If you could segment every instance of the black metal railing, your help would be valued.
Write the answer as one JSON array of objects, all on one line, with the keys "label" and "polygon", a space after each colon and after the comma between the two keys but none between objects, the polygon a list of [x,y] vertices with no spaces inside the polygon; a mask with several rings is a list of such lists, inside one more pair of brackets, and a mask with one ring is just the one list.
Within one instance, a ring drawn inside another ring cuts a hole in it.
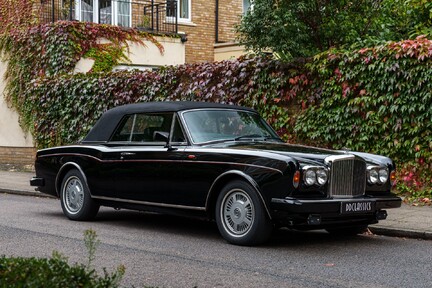
[{"label": "black metal railing", "polygon": [[177,0],[95,0],[91,1],[81,0],[40,0],[40,22],[47,23],[61,20],[74,21],[83,21],[107,24],[126,27],[131,27],[159,34],[178,34]]}]

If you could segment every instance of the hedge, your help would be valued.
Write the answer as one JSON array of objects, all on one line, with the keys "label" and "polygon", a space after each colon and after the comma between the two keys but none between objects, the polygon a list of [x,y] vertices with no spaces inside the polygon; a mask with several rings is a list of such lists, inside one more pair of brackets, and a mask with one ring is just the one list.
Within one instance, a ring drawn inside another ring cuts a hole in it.
[{"label": "hedge", "polygon": [[[33,134],[39,147],[46,147],[76,142],[86,134],[103,112],[112,107],[124,104],[144,101],[183,100],[220,102],[256,107],[275,127],[283,132],[288,123],[288,116],[284,114],[282,98],[277,95],[289,95],[288,89],[293,88],[285,84],[293,72],[288,69],[282,69],[281,63],[270,59],[252,59],[244,58],[238,60],[199,64],[194,64],[163,68],[157,71],[123,71],[111,73],[67,74],[59,76],[42,78],[35,81],[28,91],[29,102],[34,104],[24,114],[32,118],[27,122],[34,123]],[[293,71],[299,71],[292,64]],[[291,96],[284,96],[284,101]]]}]

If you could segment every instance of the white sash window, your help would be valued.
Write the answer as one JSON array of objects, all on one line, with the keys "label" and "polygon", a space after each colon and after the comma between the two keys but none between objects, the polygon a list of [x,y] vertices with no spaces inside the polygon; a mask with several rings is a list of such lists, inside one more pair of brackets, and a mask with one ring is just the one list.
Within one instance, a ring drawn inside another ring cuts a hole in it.
[{"label": "white sash window", "polygon": [[191,16],[191,0],[167,0],[167,18],[171,18],[170,23],[175,16],[174,13],[174,9],[170,9],[170,2],[172,1],[177,2],[177,13],[178,21],[181,22],[190,22],[192,21]]},{"label": "white sash window", "polygon": [[125,27],[131,27],[131,3],[126,1],[97,0],[77,0],[75,5],[77,13],[76,14],[76,19],[80,21],[91,22],[115,25]]}]

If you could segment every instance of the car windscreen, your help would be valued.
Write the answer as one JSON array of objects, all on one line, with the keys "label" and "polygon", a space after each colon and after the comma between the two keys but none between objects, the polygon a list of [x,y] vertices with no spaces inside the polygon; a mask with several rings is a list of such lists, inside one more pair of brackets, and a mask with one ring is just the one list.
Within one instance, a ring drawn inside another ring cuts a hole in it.
[{"label": "car windscreen", "polygon": [[191,138],[194,143],[202,143],[218,141],[225,141],[255,139],[267,139],[280,140],[276,133],[274,131],[258,114],[247,111],[214,109],[212,110],[200,110],[188,111],[183,113],[183,118]]}]

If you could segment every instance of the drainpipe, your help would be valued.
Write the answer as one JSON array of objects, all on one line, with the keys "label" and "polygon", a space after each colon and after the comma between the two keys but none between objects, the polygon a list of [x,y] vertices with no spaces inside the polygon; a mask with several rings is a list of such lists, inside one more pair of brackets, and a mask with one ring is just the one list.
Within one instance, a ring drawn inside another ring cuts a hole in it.
[{"label": "drainpipe", "polygon": [[70,0],[69,7],[69,20],[72,21],[73,19],[72,12],[73,14],[73,9],[72,5],[74,5],[73,0]]},{"label": "drainpipe", "polygon": [[56,1],[52,0],[52,22],[55,22],[55,2]]},{"label": "drainpipe", "polygon": [[216,1],[215,16],[215,43],[219,43],[219,12],[219,0],[214,0]]}]

